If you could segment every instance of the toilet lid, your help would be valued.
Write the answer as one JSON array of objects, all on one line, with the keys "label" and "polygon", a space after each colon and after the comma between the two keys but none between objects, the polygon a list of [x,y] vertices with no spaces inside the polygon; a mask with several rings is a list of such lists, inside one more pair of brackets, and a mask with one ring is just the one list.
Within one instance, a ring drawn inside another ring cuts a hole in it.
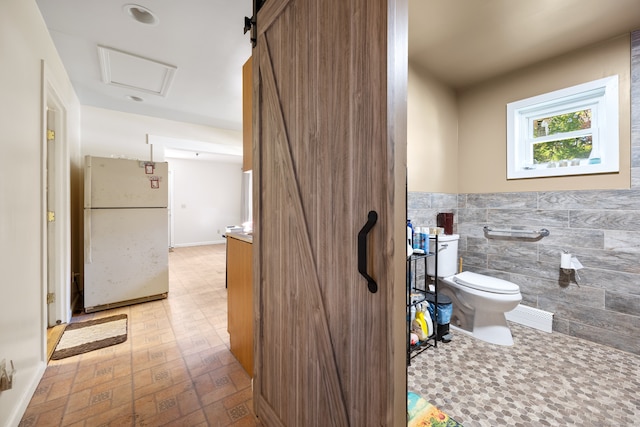
[{"label": "toilet lid", "polygon": [[520,292],[520,287],[512,282],[467,271],[454,275],[453,279],[456,283],[475,289],[488,292],[502,294],[515,294]]}]

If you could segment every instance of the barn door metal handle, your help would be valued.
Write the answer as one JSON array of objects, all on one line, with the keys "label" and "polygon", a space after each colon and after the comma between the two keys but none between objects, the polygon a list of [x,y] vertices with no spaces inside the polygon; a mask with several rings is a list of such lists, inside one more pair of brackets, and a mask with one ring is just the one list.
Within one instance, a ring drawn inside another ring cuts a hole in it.
[{"label": "barn door metal handle", "polygon": [[376,211],[370,211],[368,214],[368,219],[366,223],[362,228],[358,234],[358,272],[368,281],[368,288],[371,293],[376,293],[378,289],[378,286],[376,282],[367,272],[367,237],[369,232],[376,223],[378,218],[378,215]]}]

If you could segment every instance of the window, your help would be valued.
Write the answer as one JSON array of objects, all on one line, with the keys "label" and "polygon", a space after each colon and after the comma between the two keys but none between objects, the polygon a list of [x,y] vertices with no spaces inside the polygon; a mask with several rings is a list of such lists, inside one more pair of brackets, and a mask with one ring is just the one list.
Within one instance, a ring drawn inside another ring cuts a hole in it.
[{"label": "window", "polygon": [[618,75],[598,80],[507,104],[507,179],[514,179],[613,172],[619,172],[618,102]]}]

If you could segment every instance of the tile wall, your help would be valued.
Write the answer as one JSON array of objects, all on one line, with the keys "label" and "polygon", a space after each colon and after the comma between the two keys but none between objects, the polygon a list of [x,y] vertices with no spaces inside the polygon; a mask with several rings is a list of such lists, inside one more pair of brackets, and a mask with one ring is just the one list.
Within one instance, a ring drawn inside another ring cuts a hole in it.
[{"label": "tile wall", "polygon": [[[408,216],[414,225],[435,225],[437,212],[454,212],[455,232],[460,234],[459,254],[463,259],[464,270],[474,271],[509,280],[520,285],[524,304],[554,313],[554,331],[582,338],[640,355],[640,266],[640,31],[632,35],[631,151],[632,181],[630,190],[462,194],[446,194],[409,192],[408,197]],[[550,229],[550,236],[537,241],[505,240],[485,237],[483,225],[500,228]],[[565,250],[571,252],[585,266],[577,274],[569,277],[560,270],[560,254]]]}]

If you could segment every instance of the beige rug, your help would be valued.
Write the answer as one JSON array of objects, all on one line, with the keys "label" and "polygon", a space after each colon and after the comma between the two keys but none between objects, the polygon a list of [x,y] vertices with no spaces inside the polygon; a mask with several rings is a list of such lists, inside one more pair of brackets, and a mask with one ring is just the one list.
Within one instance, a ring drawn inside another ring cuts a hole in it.
[{"label": "beige rug", "polygon": [[68,324],[51,358],[56,360],[80,354],[99,349],[127,341],[127,314],[122,314],[83,322],[72,323]]}]

